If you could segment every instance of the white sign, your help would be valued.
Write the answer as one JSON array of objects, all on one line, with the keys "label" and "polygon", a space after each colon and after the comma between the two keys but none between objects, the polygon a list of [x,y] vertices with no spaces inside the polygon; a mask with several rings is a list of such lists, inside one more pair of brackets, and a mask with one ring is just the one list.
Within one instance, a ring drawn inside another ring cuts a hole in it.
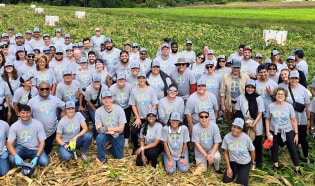
[{"label": "white sign", "polygon": [[82,19],[86,18],[85,17],[85,11],[75,11],[75,18]]},{"label": "white sign", "polygon": [[5,4],[0,4],[0,7],[5,7]]},{"label": "white sign", "polygon": [[40,14],[44,12],[44,8],[35,8],[35,14]]},{"label": "white sign", "polygon": [[36,5],[32,5],[34,4],[30,5],[31,8],[36,8]]},{"label": "white sign", "polygon": [[271,41],[274,40],[278,43],[276,44],[281,44],[283,46],[285,45],[287,37],[288,32],[286,31],[270,30],[263,30],[263,38],[266,44],[267,47]]},{"label": "white sign", "polygon": [[45,25],[50,26],[57,26],[59,23],[59,16],[45,16]]}]

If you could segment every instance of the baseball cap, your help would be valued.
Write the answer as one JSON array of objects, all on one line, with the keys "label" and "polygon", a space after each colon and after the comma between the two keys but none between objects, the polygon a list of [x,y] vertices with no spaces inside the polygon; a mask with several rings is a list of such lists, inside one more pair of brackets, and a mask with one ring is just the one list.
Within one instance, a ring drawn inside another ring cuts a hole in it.
[{"label": "baseball cap", "polygon": [[108,42],[112,43],[113,42],[111,38],[106,38],[104,43]]},{"label": "baseball cap", "polygon": [[244,120],[240,118],[235,118],[233,122],[232,121],[232,125],[234,125],[240,127],[242,130],[244,125]]},{"label": "baseball cap", "polygon": [[83,42],[78,42],[77,45],[78,43],[78,47],[83,47]]},{"label": "baseball cap", "polygon": [[170,115],[170,120],[178,120],[179,122],[180,118],[180,113],[176,112],[172,112]]},{"label": "baseball cap", "polygon": [[8,30],[14,30],[14,27],[10,26],[9,25]]},{"label": "baseball cap", "polygon": [[225,55],[220,55],[219,54],[218,59],[225,59],[226,58]]},{"label": "baseball cap", "polygon": [[299,72],[296,70],[292,70],[294,71],[290,71],[289,78],[299,78]]},{"label": "baseball cap", "polygon": [[140,71],[138,74],[138,77],[146,77],[146,73],[144,71]]},{"label": "baseball cap", "polygon": [[153,60],[151,67],[152,65],[152,67],[156,66],[160,67],[160,62],[157,60]]},{"label": "baseball cap", "polygon": [[250,79],[246,81],[245,86],[245,87],[250,85],[256,87],[256,85],[255,81],[256,80]]},{"label": "baseball cap", "polygon": [[241,61],[237,59],[235,60],[233,60],[232,63],[232,67],[239,68],[241,67]]},{"label": "baseball cap", "polygon": [[67,70],[66,68],[63,72],[63,76],[68,75],[72,75],[72,71],[71,70],[67,68]]},{"label": "baseball cap", "polygon": [[20,77],[20,83],[24,83],[24,82],[29,80],[33,78],[33,77],[27,74],[24,74],[24,75]]},{"label": "baseball cap", "polygon": [[146,48],[140,48],[139,52],[147,52]]},{"label": "baseball cap", "polygon": [[273,57],[274,55],[278,55],[279,53],[279,51],[277,50],[273,50],[272,53]]},{"label": "baseball cap", "polygon": [[131,43],[130,42],[126,42],[125,41],[124,46],[128,45],[131,46]]},{"label": "baseball cap", "polygon": [[262,54],[258,53],[255,55],[255,58],[262,58]]},{"label": "baseball cap", "polygon": [[35,55],[34,51],[32,50],[27,50],[27,55]]},{"label": "baseball cap", "polygon": [[9,60],[5,62],[4,67],[10,66],[14,66],[14,64],[12,60]]},{"label": "baseball cap", "polygon": [[19,38],[19,37],[23,38],[23,35],[21,33],[17,33],[15,36],[15,38]]},{"label": "baseball cap", "polygon": [[151,114],[155,115],[156,116],[157,115],[157,111],[152,109],[150,109],[147,114],[147,116]]},{"label": "baseball cap", "polygon": [[209,49],[207,53],[208,54],[214,54],[214,50],[210,49]]},{"label": "baseball cap", "polygon": [[197,82],[197,86],[202,85],[206,85],[206,83],[204,79],[198,79]]},{"label": "baseball cap", "polygon": [[37,27],[35,27],[33,31],[34,32],[40,32],[40,29]]},{"label": "baseball cap", "polygon": [[161,49],[166,48],[164,47],[169,48],[169,45],[167,44],[163,44],[161,47]]},{"label": "baseball cap", "polygon": [[92,77],[92,81],[95,82],[101,82],[101,78],[100,74],[96,73],[94,73]]},{"label": "baseball cap", "polygon": [[186,46],[188,44],[192,44],[192,42],[193,41],[189,40],[187,41],[186,42]]},{"label": "baseball cap", "polygon": [[80,64],[83,63],[88,63],[88,59],[85,57],[81,57],[80,60]]},{"label": "baseball cap", "polygon": [[133,43],[132,46],[133,47],[138,47],[138,44],[137,43]]},{"label": "baseball cap", "polygon": [[58,53],[63,53],[63,50],[60,48],[56,48],[56,53],[55,51],[56,55]]},{"label": "baseball cap", "polygon": [[64,38],[71,38],[71,35],[69,34],[65,34]]},{"label": "baseball cap", "polygon": [[102,92],[101,97],[101,98],[108,97],[112,97],[112,93],[110,91],[106,90]]},{"label": "baseball cap", "polygon": [[2,33],[2,38],[4,37],[8,37],[10,36],[6,33]]},{"label": "baseball cap", "polygon": [[265,60],[265,64],[272,63],[271,59],[270,58],[266,58]]},{"label": "baseball cap", "polygon": [[16,48],[16,52],[25,51],[25,48],[23,46],[19,46]]},{"label": "baseball cap", "polygon": [[65,103],[65,107],[66,109],[71,108],[75,108],[75,103],[72,101],[68,101]]},{"label": "baseball cap", "polygon": [[295,56],[291,56],[287,57],[286,61],[292,60],[295,61]]},{"label": "baseball cap", "polygon": [[126,79],[126,76],[124,72],[122,71],[118,73],[117,76],[117,80],[122,79]]},{"label": "baseball cap", "polygon": [[50,37],[50,35],[46,33],[44,35],[43,33],[43,38],[48,37]]},{"label": "baseball cap", "polygon": [[140,64],[137,62],[132,62],[130,65],[130,67],[131,69],[136,68],[140,69],[138,68],[140,68]]},{"label": "baseball cap", "polygon": [[214,65],[214,61],[212,60],[208,60],[205,62],[205,66],[210,65]]},{"label": "baseball cap", "polygon": [[58,28],[54,31],[57,32],[61,32],[61,28]]},{"label": "baseball cap", "polygon": [[165,43],[166,42],[170,42],[171,40],[171,39],[167,37],[163,39]]},{"label": "baseball cap", "polygon": [[24,33],[28,34],[32,34],[32,31],[30,30],[26,30],[26,32]]}]

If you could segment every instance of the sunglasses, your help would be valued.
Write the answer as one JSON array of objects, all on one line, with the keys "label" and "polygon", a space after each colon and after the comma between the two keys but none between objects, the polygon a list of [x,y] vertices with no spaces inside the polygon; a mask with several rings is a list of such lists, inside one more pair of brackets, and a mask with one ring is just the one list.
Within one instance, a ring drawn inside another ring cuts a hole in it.
[{"label": "sunglasses", "polygon": [[274,68],[270,68],[267,70],[277,70]]},{"label": "sunglasses", "polygon": [[49,88],[40,88],[40,91],[49,91]]},{"label": "sunglasses", "polygon": [[35,58],[35,56],[31,55],[33,56],[26,56],[29,58]]},{"label": "sunglasses", "polygon": [[57,55],[63,55],[63,53],[54,53]]},{"label": "sunglasses", "polygon": [[198,59],[202,59],[202,60],[206,58],[202,57],[197,57]]},{"label": "sunglasses", "polygon": [[173,46],[170,48],[177,48],[179,47]]},{"label": "sunglasses", "polygon": [[206,119],[210,117],[208,116],[199,116],[199,118],[204,119]]},{"label": "sunglasses", "polygon": [[5,45],[1,47],[2,49],[7,48],[9,47],[6,45]]},{"label": "sunglasses", "polygon": [[176,66],[186,66],[186,63],[179,63],[181,64],[176,64]]},{"label": "sunglasses", "polygon": [[170,92],[177,92],[179,90],[175,89],[169,89]]},{"label": "sunglasses", "polygon": [[225,60],[221,60],[218,62],[227,62]]},{"label": "sunglasses", "polygon": [[138,46],[134,46],[131,48],[138,48]]},{"label": "sunglasses", "polygon": [[206,66],[206,69],[214,68],[213,67],[211,64],[210,66]]},{"label": "sunglasses", "polygon": [[140,53],[140,55],[146,55],[146,53]]}]

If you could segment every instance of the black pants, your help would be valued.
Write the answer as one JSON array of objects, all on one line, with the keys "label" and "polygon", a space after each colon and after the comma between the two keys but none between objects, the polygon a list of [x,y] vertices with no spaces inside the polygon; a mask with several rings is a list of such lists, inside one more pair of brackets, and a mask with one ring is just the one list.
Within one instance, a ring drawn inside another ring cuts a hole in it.
[{"label": "black pants", "polygon": [[[296,145],[294,142],[294,138],[295,134],[294,134],[293,130],[289,132],[286,132],[286,141],[284,142],[286,145],[290,154],[292,162],[293,162],[294,166],[299,166],[299,158]],[[278,162],[278,151],[280,142],[282,142],[281,135],[279,132],[277,135],[274,135],[274,132],[270,131],[273,136],[273,146],[271,147],[271,151],[273,162],[274,163]]]},{"label": "black pants", "polygon": [[[139,127],[132,126],[131,129],[131,139],[133,143],[134,146],[133,151],[137,150],[139,148],[138,139],[138,138],[142,125]],[[145,119],[141,119],[141,123],[143,124],[146,120]]]},{"label": "black pants", "polygon": [[250,169],[250,162],[247,164],[239,164],[235,162],[230,162],[230,164],[233,174],[232,178],[230,178],[227,176],[227,172],[224,173],[223,180],[221,180],[225,183],[229,183],[233,181],[236,177],[236,183],[246,186],[248,185],[248,181]]},{"label": "black pants", "polygon": [[307,125],[298,125],[298,132],[299,144],[301,144],[302,149],[304,157],[305,158],[309,157],[308,156],[308,148],[307,133]]},{"label": "black pants", "polygon": [[46,137],[44,150],[47,155],[49,155],[52,149],[53,144],[54,140],[56,137],[56,133],[55,131],[52,135],[47,138]]},{"label": "black pants", "polygon": [[[151,162],[151,166],[155,168],[156,168],[157,162],[158,164],[157,160],[159,156],[163,150],[163,146],[162,143],[159,143],[157,146],[149,149],[146,149],[144,153],[147,159],[147,160]],[[136,165],[139,166],[143,166],[143,162],[141,156],[141,154],[140,154],[138,155],[137,156],[136,161]]]},{"label": "black pants", "polygon": [[130,135],[130,121],[132,109],[133,108],[129,107],[125,109],[124,110],[127,122],[125,125],[124,130],[124,137],[125,139],[129,139]]},{"label": "black pants", "polygon": [[254,142],[253,140],[253,144],[255,148],[256,157],[255,162],[256,160],[256,166],[258,167],[260,166],[261,168],[262,164],[262,157],[263,159],[262,150],[262,138],[263,138],[261,134],[260,136],[256,136]]}]

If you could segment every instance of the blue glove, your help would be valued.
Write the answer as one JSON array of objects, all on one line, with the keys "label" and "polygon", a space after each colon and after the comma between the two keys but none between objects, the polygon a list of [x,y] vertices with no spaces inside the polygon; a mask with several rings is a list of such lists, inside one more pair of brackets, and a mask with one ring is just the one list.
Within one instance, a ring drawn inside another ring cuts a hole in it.
[{"label": "blue glove", "polygon": [[37,157],[33,158],[33,159],[30,163],[32,166],[33,167],[37,165],[38,157]]},{"label": "blue glove", "polygon": [[18,155],[17,154],[14,158],[15,160],[15,164],[19,166],[22,166],[24,163],[23,159]]}]

